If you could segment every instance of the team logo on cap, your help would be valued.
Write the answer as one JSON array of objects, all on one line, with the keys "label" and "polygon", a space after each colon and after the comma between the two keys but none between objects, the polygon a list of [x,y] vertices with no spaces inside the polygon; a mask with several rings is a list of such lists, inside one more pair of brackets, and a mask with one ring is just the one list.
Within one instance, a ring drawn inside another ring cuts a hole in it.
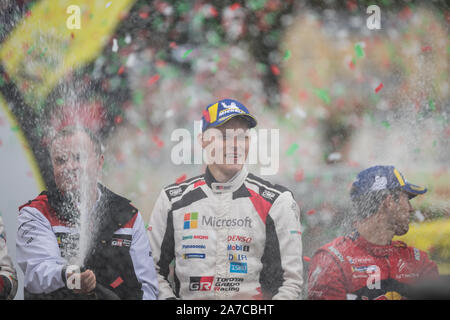
[{"label": "team logo on cap", "polygon": [[371,187],[370,190],[373,191],[383,190],[387,188],[387,178],[383,176],[384,177],[376,176],[375,179],[375,181]]},{"label": "team logo on cap", "polygon": [[209,123],[214,123],[217,119],[218,103],[215,103],[215,104],[208,108],[208,110],[203,113],[204,116],[206,121]]},{"label": "team logo on cap", "polygon": [[244,115],[248,117],[249,123],[251,128],[256,126],[256,121],[252,115],[248,111],[244,105],[238,101],[230,99],[225,99],[217,102],[209,106],[202,112],[202,116],[203,120],[202,130],[206,130],[210,126],[217,126],[231,118],[238,115]]},{"label": "team logo on cap", "polygon": [[220,104],[222,105],[224,109],[233,108],[237,108],[237,105],[233,102],[230,103],[230,105],[226,105],[226,104],[227,103],[223,102]]}]

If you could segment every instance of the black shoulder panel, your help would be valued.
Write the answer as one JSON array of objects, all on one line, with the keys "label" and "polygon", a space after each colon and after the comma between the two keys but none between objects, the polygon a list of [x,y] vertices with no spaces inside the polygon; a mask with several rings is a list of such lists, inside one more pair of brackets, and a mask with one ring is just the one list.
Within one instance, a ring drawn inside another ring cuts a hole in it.
[{"label": "black shoulder panel", "polygon": [[172,206],[172,211],[185,207],[195,202],[207,197],[207,196],[201,188],[197,188],[187,193],[179,200],[175,202]]},{"label": "black shoulder panel", "polygon": [[204,175],[199,175],[197,176],[189,179],[183,182],[178,184],[174,183],[163,188],[170,202],[172,199],[177,197],[181,195],[192,183],[197,181],[201,179]]}]

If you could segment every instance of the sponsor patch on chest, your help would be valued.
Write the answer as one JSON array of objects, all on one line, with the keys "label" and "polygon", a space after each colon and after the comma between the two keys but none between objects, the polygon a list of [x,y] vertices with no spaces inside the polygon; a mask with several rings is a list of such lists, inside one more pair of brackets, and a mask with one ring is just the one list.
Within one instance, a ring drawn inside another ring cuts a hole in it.
[{"label": "sponsor patch on chest", "polygon": [[230,273],[241,273],[245,274],[248,272],[247,267],[247,263],[241,262],[230,262]]}]

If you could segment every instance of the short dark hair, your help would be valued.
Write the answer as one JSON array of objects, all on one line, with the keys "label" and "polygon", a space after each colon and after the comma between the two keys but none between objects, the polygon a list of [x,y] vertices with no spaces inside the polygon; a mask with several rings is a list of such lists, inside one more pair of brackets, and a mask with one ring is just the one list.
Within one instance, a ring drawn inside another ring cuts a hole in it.
[{"label": "short dark hair", "polygon": [[[367,218],[373,215],[378,211],[380,206],[387,197],[388,195],[392,195],[395,201],[398,201],[401,193],[405,191],[397,187],[396,189],[387,189],[379,190],[371,192],[358,196],[352,197],[353,213],[354,219],[359,221]],[[356,187],[353,186],[350,192],[351,195],[356,193]]]},{"label": "short dark hair", "polygon": [[98,156],[103,154],[101,141],[100,140],[94,132],[85,127],[71,126],[67,126],[57,132],[54,135],[51,139],[49,145],[52,146],[55,140],[56,140],[62,137],[65,137],[73,135],[78,132],[82,132],[86,133],[92,142],[94,146],[94,149]]}]

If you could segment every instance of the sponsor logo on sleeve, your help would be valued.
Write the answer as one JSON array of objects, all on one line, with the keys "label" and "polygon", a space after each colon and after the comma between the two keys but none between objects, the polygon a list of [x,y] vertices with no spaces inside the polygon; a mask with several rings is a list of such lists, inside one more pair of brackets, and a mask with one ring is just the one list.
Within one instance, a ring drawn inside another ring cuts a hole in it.
[{"label": "sponsor logo on sleeve", "polygon": [[[33,235],[36,228],[35,226],[29,226],[26,224],[35,220],[31,220],[22,224],[19,228],[18,234],[26,243],[27,244],[31,243],[34,239]],[[7,239],[5,238],[4,238],[5,240]]]},{"label": "sponsor logo on sleeve", "polygon": [[273,201],[273,200],[276,195],[276,194],[270,191],[266,190],[265,189],[262,193],[262,197],[263,197],[272,201]]},{"label": "sponsor logo on sleeve", "polygon": [[113,246],[120,247],[130,247],[131,245],[131,240],[126,239],[114,238],[113,238],[111,242],[112,247]]},{"label": "sponsor logo on sleeve", "polygon": [[180,195],[182,193],[182,189],[180,188],[175,188],[177,189],[173,189],[169,190],[169,193],[171,197],[175,197]]}]

